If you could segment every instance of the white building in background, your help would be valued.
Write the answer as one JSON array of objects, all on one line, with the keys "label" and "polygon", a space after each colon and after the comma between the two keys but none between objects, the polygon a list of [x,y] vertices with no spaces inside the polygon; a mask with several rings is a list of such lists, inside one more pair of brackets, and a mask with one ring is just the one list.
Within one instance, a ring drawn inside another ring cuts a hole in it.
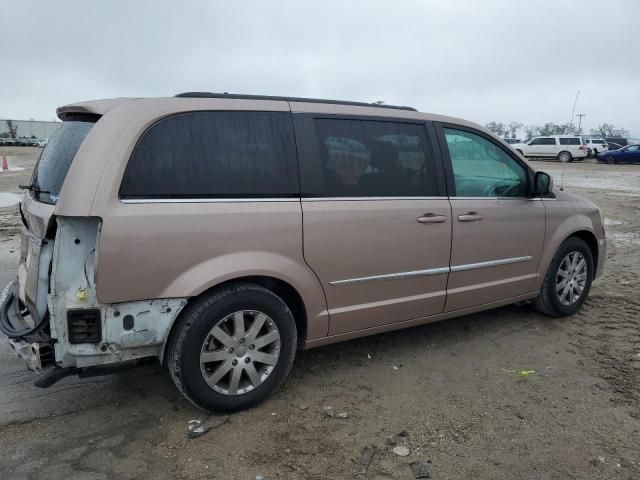
[{"label": "white building in background", "polygon": [[[17,127],[16,137],[20,138],[25,137],[29,138],[34,137],[41,139],[47,139],[61,124],[61,122],[55,121],[16,120],[13,120],[14,127]],[[0,119],[0,134],[8,133],[9,131],[6,119]]]}]

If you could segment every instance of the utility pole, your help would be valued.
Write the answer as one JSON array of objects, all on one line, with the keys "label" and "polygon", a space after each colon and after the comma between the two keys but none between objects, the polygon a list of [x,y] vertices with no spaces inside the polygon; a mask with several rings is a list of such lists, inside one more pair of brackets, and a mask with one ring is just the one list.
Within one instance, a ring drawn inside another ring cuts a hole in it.
[{"label": "utility pole", "polygon": [[586,114],[582,113],[581,114],[577,114],[574,116],[579,117],[579,119],[578,134],[582,133],[581,132],[581,125],[582,117],[586,116]]}]

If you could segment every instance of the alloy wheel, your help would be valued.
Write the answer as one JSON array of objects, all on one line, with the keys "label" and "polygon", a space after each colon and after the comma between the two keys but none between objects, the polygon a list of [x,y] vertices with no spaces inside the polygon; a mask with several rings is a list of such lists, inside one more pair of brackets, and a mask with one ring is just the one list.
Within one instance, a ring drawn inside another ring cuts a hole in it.
[{"label": "alloy wheel", "polygon": [[577,251],[573,251],[565,256],[559,267],[556,277],[556,291],[560,303],[568,306],[573,304],[579,300],[583,293],[586,285],[588,269],[586,260],[583,254]]},{"label": "alloy wheel", "polygon": [[272,372],[280,355],[281,338],[277,325],[269,316],[262,312],[251,310],[241,310],[226,316],[212,328],[205,339],[200,356],[201,372],[208,385],[216,392],[227,395],[240,395],[251,391],[263,384]]}]

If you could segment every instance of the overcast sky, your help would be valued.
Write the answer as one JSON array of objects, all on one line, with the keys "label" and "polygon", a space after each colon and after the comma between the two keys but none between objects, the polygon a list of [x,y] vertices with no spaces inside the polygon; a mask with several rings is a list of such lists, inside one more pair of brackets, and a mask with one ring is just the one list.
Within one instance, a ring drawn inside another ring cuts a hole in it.
[{"label": "overcast sky", "polygon": [[172,1],[0,0],[0,118],[51,120],[57,106],[82,100],[123,96],[168,96],[186,90],[317,97],[411,105],[422,111],[453,115],[481,123],[514,120],[529,124],[569,122],[576,92],[581,89],[575,113],[586,113],[582,126],[588,129],[604,122],[629,129],[634,136],[640,136],[640,0],[523,1],[519,0],[417,1],[219,1]]}]

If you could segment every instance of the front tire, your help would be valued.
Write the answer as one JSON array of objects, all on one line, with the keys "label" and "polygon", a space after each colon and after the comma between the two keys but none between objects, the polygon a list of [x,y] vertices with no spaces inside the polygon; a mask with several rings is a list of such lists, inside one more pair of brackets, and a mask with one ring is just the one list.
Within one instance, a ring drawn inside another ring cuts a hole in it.
[{"label": "front tire", "polygon": [[287,377],[293,364],[297,343],[297,329],[292,313],[284,302],[271,291],[254,284],[237,284],[205,295],[187,306],[173,332],[168,347],[168,367],[175,385],[191,403],[204,410],[230,412],[251,408],[269,398]]},{"label": "front tire", "polygon": [[567,151],[563,151],[558,154],[557,158],[560,162],[564,163],[571,162],[573,158],[572,157],[571,153]]},{"label": "front tire", "polygon": [[615,163],[615,159],[610,155],[609,155],[605,157],[605,162],[610,165],[616,164]]},{"label": "front tire", "polygon": [[545,276],[539,296],[534,301],[533,305],[536,310],[544,314],[555,317],[563,317],[573,315],[579,310],[589,293],[593,279],[594,269],[593,255],[590,248],[581,238],[571,237],[561,244],[554,257]]}]

